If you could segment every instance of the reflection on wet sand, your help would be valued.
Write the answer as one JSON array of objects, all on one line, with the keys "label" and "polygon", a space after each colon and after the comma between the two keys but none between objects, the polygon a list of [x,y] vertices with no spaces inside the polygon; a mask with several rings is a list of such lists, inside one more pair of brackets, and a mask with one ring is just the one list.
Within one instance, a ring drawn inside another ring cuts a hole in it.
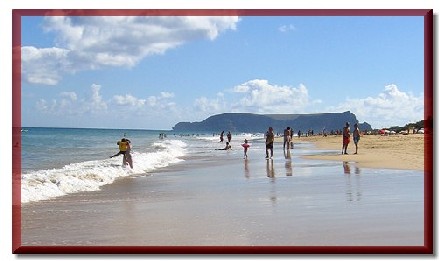
[{"label": "reflection on wet sand", "polygon": [[350,174],[351,171],[349,163],[344,161],[343,164],[343,169],[345,174]]},{"label": "reflection on wet sand", "polygon": [[244,161],[244,173],[246,178],[250,178],[250,174],[248,161],[247,157]]},{"label": "reflection on wet sand", "polygon": [[286,176],[292,176],[293,172],[292,167],[292,163],[290,150],[284,150],[284,155],[286,160],[285,162]]},{"label": "reflection on wet sand", "polygon": [[266,162],[266,167],[267,177],[272,178],[276,177],[275,176],[275,173],[273,165],[273,159],[267,159]]},{"label": "reflection on wet sand", "polygon": [[[351,174],[351,167],[349,162],[344,161],[343,164],[344,175],[345,174]],[[355,174],[360,174],[360,169],[356,164],[355,167]]]},{"label": "reflection on wet sand", "polygon": [[[354,201],[360,201],[362,197],[361,176],[360,174],[361,172],[359,167],[355,166],[355,171],[354,171],[356,175],[354,176],[355,182],[354,186],[352,183],[352,175],[345,175],[346,179],[345,193],[347,198],[347,201],[351,202]],[[343,162],[343,166],[344,174],[351,174],[351,167],[349,162]]]},{"label": "reflection on wet sand", "polygon": [[271,181],[272,185],[270,191],[269,197],[270,201],[272,204],[272,206],[276,206],[277,200],[277,190],[275,184],[275,172],[273,164],[273,159],[267,159],[266,162],[266,169],[267,177],[271,178]]}]

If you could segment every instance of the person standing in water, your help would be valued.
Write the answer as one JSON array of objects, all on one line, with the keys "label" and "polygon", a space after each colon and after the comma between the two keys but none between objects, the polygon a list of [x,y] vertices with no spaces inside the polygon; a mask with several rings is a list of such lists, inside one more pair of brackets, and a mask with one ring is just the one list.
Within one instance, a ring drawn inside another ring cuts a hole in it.
[{"label": "person standing in water", "polygon": [[270,150],[270,158],[274,157],[273,156],[273,152],[274,134],[272,126],[271,128],[270,126],[266,134],[266,159],[269,159],[269,155],[268,151]]},{"label": "person standing in water", "polygon": [[230,132],[231,131],[228,131],[227,136],[228,141],[230,144],[232,136]]},{"label": "person standing in water", "polygon": [[247,159],[247,154],[248,148],[251,146],[248,144],[248,140],[246,139],[245,139],[243,144],[242,145],[243,149],[244,147],[244,159]]},{"label": "person standing in water", "polygon": [[131,152],[131,143],[127,138],[128,143],[127,147],[126,152],[123,159],[123,165],[126,166],[128,164],[132,170],[133,168],[133,162]]},{"label": "person standing in water", "polygon": [[284,130],[283,137],[284,141],[283,146],[284,151],[286,148],[286,143],[287,145],[287,149],[290,149],[291,137],[291,133],[292,131],[290,127],[288,127]]},{"label": "person standing in water", "polygon": [[293,149],[294,148],[293,135],[294,131],[293,128],[288,127],[290,128],[290,140],[291,144],[290,149]]},{"label": "person standing in water", "polygon": [[226,142],[225,148],[219,149],[214,149],[217,150],[230,150],[231,148],[231,144],[230,146],[229,142]]},{"label": "person standing in water", "polygon": [[224,131],[222,131],[220,135],[220,142],[223,142],[224,140]]},{"label": "person standing in water", "polygon": [[119,147],[119,151],[117,154],[110,156],[110,158],[117,157],[115,156],[123,155],[123,166],[127,165],[127,163],[129,164],[131,168],[133,168],[133,164],[131,155],[131,151],[130,140],[126,139],[127,138],[122,138],[121,141],[118,141],[117,144]]}]

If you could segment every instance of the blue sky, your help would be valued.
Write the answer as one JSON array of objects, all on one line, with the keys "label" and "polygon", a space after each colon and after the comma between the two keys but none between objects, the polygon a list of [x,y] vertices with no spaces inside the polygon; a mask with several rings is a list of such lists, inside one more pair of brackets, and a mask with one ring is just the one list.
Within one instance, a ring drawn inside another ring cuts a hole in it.
[{"label": "blue sky", "polygon": [[157,129],[171,129],[178,121],[200,121],[212,115],[227,112],[276,113],[312,113],[352,111],[360,122],[368,122],[375,128],[403,125],[423,119],[424,97],[423,88],[423,17],[419,16],[352,16],[336,16],[326,17],[300,16],[184,17],[22,17],[22,126],[122,128]]}]

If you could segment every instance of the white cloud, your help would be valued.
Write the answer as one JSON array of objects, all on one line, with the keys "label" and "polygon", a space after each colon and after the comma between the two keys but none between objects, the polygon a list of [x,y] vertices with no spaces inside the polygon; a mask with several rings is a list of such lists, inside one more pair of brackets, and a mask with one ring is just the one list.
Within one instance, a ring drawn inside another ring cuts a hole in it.
[{"label": "white cloud", "polygon": [[302,84],[297,87],[287,86],[280,86],[271,84],[266,80],[255,79],[234,87],[232,92],[240,94],[241,97],[238,102],[233,103],[232,106],[235,111],[240,111],[258,113],[299,113],[304,111],[310,102],[307,88]]},{"label": "white cloud", "polygon": [[103,100],[101,95],[100,94],[101,85],[93,84],[92,83],[91,90],[91,95],[87,103],[89,108],[88,108],[90,112],[94,112],[104,110],[108,109],[107,108],[107,103]]},{"label": "white cloud", "polygon": [[36,109],[41,112],[49,114],[58,115],[76,115],[97,114],[106,111],[108,107],[106,101],[102,97],[100,93],[101,85],[91,84],[89,95],[80,99],[75,92],[63,92],[59,93],[60,99],[52,99],[50,103],[44,99],[40,99],[36,104]]},{"label": "white cloud", "polygon": [[73,115],[79,119],[83,116],[95,115],[108,116],[124,115],[124,117],[128,117],[126,113],[139,116],[146,115],[162,115],[163,112],[168,112],[179,113],[176,103],[172,100],[176,94],[169,92],[161,92],[156,96],[150,96],[146,98],[139,98],[129,94],[115,95],[110,99],[105,99],[101,93],[102,86],[97,84],[92,84],[87,95],[80,97],[74,92],[63,92],[59,93],[59,99],[53,99],[49,101],[42,99],[36,102],[35,108],[39,111],[45,114],[56,115],[65,115],[63,116]]},{"label": "white cloud", "polygon": [[61,78],[60,72],[67,71],[68,66],[69,67],[67,58],[69,53],[69,50],[54,47],[50,48],[44,48],[38,49],[34,47],[30,46],[24,46],[21,50],[22,52],[21,56],[22,68],[23,79],[30,83],[49,85],[56,85]]},{"label": "white cloud", "polygon": [[175,105],[175,103],[174,102],[170,102],[169,99],[174,98],[174,93],[168,92],[160,92],[160,96],[149,96],[146,100],[146,104],[151,108],[149,109],[162,110],[167,110],[174,109]]},{"label": "white cloud", "polygon": [[278,28],[279,31],[283,33],[296,30],[296,27],[292,24],[288,24],[290,25],[283,25]]},{"label": "white cloud", "polygon": [[60,95],[61,97],[65,97],[71,100],[72,101],[76,101],[77,99],[77,94],[74,92],[61,92]]},{"label": "white cloud", "polygon": [[122,106],[137,107],[141,107],[145,105],[146,101],[145,99],[139,99],[129,94],[125,94],[127,95],[116,95],[113,97],[113,101],[118,105]]},{"label": "white cloud", "polygon": [[67,111],[70,114],[75,113],[76,108],[75,104],[77,100],[77,94],[74,92],[64,92],[60,93],[60,95],[62,98],[58,101],[54,100],[54,102],[56,105],[56,107],[57,113],[61,114]]},{"label": "white cloud", "polygon": [[191,116],[204,117],[214,114],[226,112],[228,111],[230,106],[225,100],[225,96],[223,92],[218,92],[215,98],[211,99],[204,97],[197,98],[194,102],[193,112],[190,112]]},{"label": "white cloud", "polygon": [[174,93],[168,92],[162,92],[160,94],[162,99],[163,98],[172,98],[174,97]]},{"label": "white cloud", "polygon": [[384,87],[384,90],[375,97],[371,97],[356,99],[348,99],[343,103],[337,106],[328,108],[329,111],[345,111],[349,110],[357,115],[358,120],[367,122],[371,124],[373,128],[379,128],[393,126],[403,126],[407,123],[422,120],[424,116],[424,97],[423,93],[418,96],[412,95],[414,94],[400,91],[396,85],[392,84]]},{"label": "white cloud", "polygon": [[[130,94],[115,95],[107,101],[101,93],[103,89],[100,85],[95,84],[91,85],[89,93],[80,98],[75,92],[61,92],[58,99],[46,100],[41,98],[36,104],[37,110],[43,113],[64,118],[70,115],[79,121],[90,116],[100,117],[104,119],[108,116],[124,120],[131,126],[136,127],[140,120],[153,126],[155,122],[160,123],[166,122],[171,126],[179,121],[202,120],[214,114],[229,112],[243,112],[267,114],[272,113],[310,113],[315,109],[317,104],[324,104],[325,100],[311,100],[306,86],[302,85],[295,87],[284,85],[279,86],[262,79],[255,79],[233,87],[231,90],[216,93],[212,98],[203,97],[196,98],[191,109],[175,103],[175,94],[171,92],[160,92],[156,95],[140,98]],[[356,114],[359,121],[365,121],[369,123],[375,128],[389,127],[395,125],[402,126],[409,122],[423,119],[424,107],[424,98],[423,93],[416,96],[411,93],[400,91],[396,85],[387,85],[377,96],[355,99],[347,98],[345,102],[338,105],[325,108],[318,112],[339,112],[350,111]]]},{"label": "white cloud", "polygon": [[37,101],[36,105],[36,109],[43,112],[47,112],[49,109],[49,107],[47,101],[44,99],[39,99],[41,100]]},{"label": "white cloud", "polygon": [[58,36],[55,41],[55,47],[45,48],[38,48],[31,46],[22,46],[23,75],[26,80],[31,83],[54,85],[58,83],[64,73],[73,73],[77,71],[99,69],[106,66],[119,66],[130,67],[136,65],[141,60],[148,56],[162,54],[171,49],[188,42],[201,39],[208,39],[213,40],[222,32],[226,30],[234,30],[240,18],[232,16],[223,17],[219,16],[211,16],[207,17],[175,16],[166,17],[158,16],[98,16],[94,17],[86,16],[46,16],[44,25],[45,31],[54,33]]},{"label": "white cloud", "polygon": [[52,99],[50,103],[44,99],[40,99],[36,104],[36,109],[42,112],[51,114],[56,115],[75,114],[77,111],[77,107],[76,103],[77,99],[77,94],[74,92],[62,92],[58,95],[61,97],[59,100],[55,99]]}]

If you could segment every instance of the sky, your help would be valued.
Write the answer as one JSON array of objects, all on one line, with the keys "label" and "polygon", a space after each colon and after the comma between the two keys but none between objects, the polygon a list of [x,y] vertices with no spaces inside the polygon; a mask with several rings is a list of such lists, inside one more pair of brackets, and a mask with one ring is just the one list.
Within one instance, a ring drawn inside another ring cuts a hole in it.
[{"label": "sky", "polygon": [[201,121],[212,115],[231,112],[269,114],[316,113],[352,111],[361,123],[366,122],[377,128],[400,126],[424,119],[423,16],[170,16],[116,16],[22,16],[21,26],[22,89],[21,93],[22,127],[70,127],[155,129],[168,130],[181,121]]}]

